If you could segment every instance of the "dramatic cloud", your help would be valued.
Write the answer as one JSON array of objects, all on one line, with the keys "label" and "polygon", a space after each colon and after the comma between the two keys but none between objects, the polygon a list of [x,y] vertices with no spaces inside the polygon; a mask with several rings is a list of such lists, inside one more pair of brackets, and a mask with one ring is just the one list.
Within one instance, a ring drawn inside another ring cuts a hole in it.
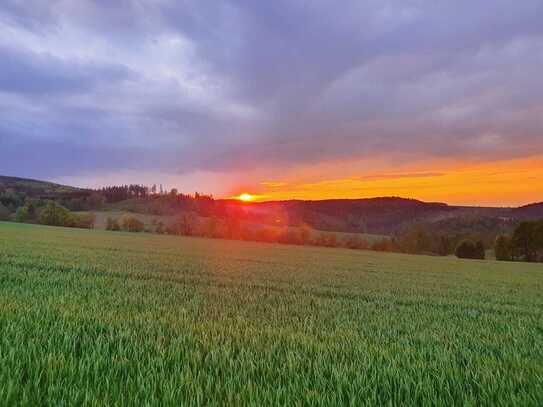
[{"label": "dramatic cloud", "polygon": [[[236,184],[282,183],[287,178],[309,179],[319,168],[336,168],[330,176],[362,179],[380,174],[423,174],[443,171],[439,168],[412,171],[428,160],[488,162],[543,154],[543,82],[540,78],[543,67],[543,2],[539,0],[454,1],[380,0],[250,2],[238,0],[216,2],[159,0],[153,1],[32,1],[4,0],[0,6],[0,173],[71,180],[95,184],[98,177],[116,174],[173,174],[184,180],[204,174],[224,177],[223,189],[217,181],[208,184],[217,194],[226,194]],[[340,174],[336,163],[351,163],[348,173]]]}]

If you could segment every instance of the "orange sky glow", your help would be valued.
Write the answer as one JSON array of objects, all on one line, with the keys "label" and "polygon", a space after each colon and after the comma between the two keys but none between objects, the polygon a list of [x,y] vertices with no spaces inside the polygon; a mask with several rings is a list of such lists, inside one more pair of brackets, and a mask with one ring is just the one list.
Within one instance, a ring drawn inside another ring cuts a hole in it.
[{"label": "orange sky glow", "polygon": [[362,198],[384,196],[398,196],[423,200],[445,202],[451,204],[485,206],[516,206],[543,201],[543,156],[529,158],[489,162],[480,164],[474,163],[430,163],[426,166],[418,166],[411,170],[404,168],[396,172],[372,173],[348,177],[316,177],[313,169],[308,170],[309,176],[305,179],[297,175],[274,180],[263,181],[249,189],[241,191],[251,195],[251,200],[258,201],[301,199],[311,200],[341,198]]}]

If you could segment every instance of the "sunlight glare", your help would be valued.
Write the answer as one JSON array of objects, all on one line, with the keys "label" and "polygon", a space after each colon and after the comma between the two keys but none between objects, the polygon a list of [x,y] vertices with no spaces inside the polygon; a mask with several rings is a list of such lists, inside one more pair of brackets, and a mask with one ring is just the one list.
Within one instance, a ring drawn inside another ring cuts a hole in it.
[{"label": "sunlight glare", "polygon": [[254,200],[255,198],[254,196],[248,193],[244,193],[240,195],[239,195],[238,199],[244,202],[249,202]]}]

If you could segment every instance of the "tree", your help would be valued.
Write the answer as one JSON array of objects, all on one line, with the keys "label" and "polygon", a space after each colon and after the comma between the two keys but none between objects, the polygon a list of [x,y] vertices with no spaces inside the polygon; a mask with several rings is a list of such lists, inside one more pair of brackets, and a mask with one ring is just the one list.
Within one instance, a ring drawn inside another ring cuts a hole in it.
[{"label": "tree", "polygon": [[176,233],[181,235],[188,236],[194,235],[196,232],[198,221],[197,217],[192,213],[184,213],[177,218],[175,226]]},{"label": "tree", "polygon": [[540,220],[537,224],[535,228],[535,233],[534,233],[536,241],[536,247],[538,251],[539,251],[543,250],[543,220]]},{"label": "tree", "polygon": [[102,194],[98,193],[92,193],[86,200],[86,205],[87,209],[91,210],[92,209],[101,209],[105,203],[106,199]]},{"label": "tree", "polygon": [[32,200],[28,199],[27,198],[24,206],[27,208],[30,219],[34,219],[36,217],[37,213],[36,206]]},{"label": "tree", "polygon": [[41,212],[39,217],[39,221],[41,224],[53,226],[62,226],[73,227],[75,222],[75,221],[69,210],[59,205],[53,201],[49,201],[46,206]]},{"label": "tree", "polygon": [[500,261],[510,261],[514,260],[513,255],[511,237],[507,235],[502,234],[497,236],[494,247],[495,255],[496,259]]},{"label": "tree", "polygon": [[478,240],[475,245],[475,252],[474,254],[476,259],[485,259],[486,255],[486,252],[484,244],[482,240]]},{"label": "tree", "polygon": [[10,216],[10,212],[8,208],[1,203],[0,204],[0,220],[9,220]]},{"label": "tree", "polygon": [[473,242],[473,241],[466,239],[460,242],[457,247],[455,253],[458,258],[470,259],[473,258],[473,254],[475,250],[475,246]]},{"label": "tree", "polygon": [[531,262],[536,260],[538,247],[537,240],[537,222],[527,222],[521,222],[514,232],[512,239],[512,244],[513,248],[518,250],[524,261]]},{"label": "tree", "polygon": [[452,247],[450,239],[446,236],[440,236],[438,243],[437,252],[438,255],[445,256],[449,255],[452,251]]},{"label": "tree", "polygon": [[466,239],[461,241],[457,247],[455,253],[458,258],[467,259],[485,259],[485,250],[483,242],[480,239],[476,242],[470,239]]},{"label": "tree", "polygon": [[25,206],[21,206],[23,207],[19,207],[16,212],[15,219],[18,222],[27,222],[30,218],[28,211],[28,208]]},{"label": "tree", "polygon": [[432,237],[424,225],[416,225],[412,227],[405,233],[400,236],[399,243],[401,250],[407,253],[416,254],[431,252],[435,239],[432,239]]},{"label": "tree", "polygon": [[232,216],[228,218],[227,217],[225,228],[225,237],[228,239],[239,239],[241,235],[241,226],[240,222],[237,218],[236,216]]},{"label": "tree", "polygon": [[219,219],[215,217],[210,217],[207,221],[205,225],[204,234],[207,237],[212,238],[216,238],[220,237],[220,233],[219,229],[220,225]]},{"label": "tree", "polygon": [[311,236],[312,234],[311,230],[308,226],[304,225],[303,224],[300,228],[300,236],[302,241],[304,245],[306,244],[310,244],[311,240]]}]

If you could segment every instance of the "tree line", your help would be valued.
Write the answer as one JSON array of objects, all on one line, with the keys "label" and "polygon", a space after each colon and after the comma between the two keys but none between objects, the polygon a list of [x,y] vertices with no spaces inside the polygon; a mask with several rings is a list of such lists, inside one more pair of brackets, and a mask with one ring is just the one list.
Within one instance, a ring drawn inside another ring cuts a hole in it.
[{"label": "tree line", "polygon": [[249,225],[235,217],[222,218],[214,217],[203,218],[192,212],[187,212],[177,216],[174,220],[168,223],[155,219],[147,225],[134,215],[126,215],[118,218],[108,217],[106,221],[106,230],[112,231],[143,232],[181,236],[204,237],[208,238],[251,241],[298,245],[305,245],[379,251],[393,251],[394,247],[392,238],[385,237],[374,239],[368,239],[358,234],[347,234],[313,230],[307,226],[295,227],[272,227],[264,225]]},{"label": "tree line", "polygon": [[459,258],[470,259],[485,259],[486,249],[488,245],[479,233],[472,230],[462,231],[457,228],[435,228],[425,224],[417,224],[396,235],[394,241],[394,249],[399,252],[411,254],[421,254],[441,256],[455,255]]},{"label": "tree line", "polygon": [[465,222],[469,226],[463,228],[453,227],[442,227],[447,224],[439,223],[440,227],[419,224],[412,227],[395,236],[393,248],[398,251],[413,254],[424,254],[445,256],[453,254],[460,258],[473,259],[485,259],[487,250],[493,249],[496,260],[508,261],[543,262],[543,220],[529,221],[524,221],[514,225],[508,225],[510,232],[495,233],[496,227],[504,227],[495,220],[485,219],[473,219],[468,221],[454,220],[455,223]]},{"label": "tree line", "polygon": [[111,186],[103,187],[93,192],[102,195],[107,203],[114,203],[132,199],[141,199],[152,198],[156,199],[165,198],[175,199],[181,202],[194,200],[198,201],[203,200],[210,200],[214,199],[211,195],[207,195],[196,192],[193,195],[180,193],[175,187],[168,191],[163,188],[162,183],[158,189],[156,184],[150,187],[138,184],[129,184],[131,185]]},{"label": "tree line", "polygon": [[162,186],[158,187],[154,185],[150,187],[138,184],[103,187],[95,190],[70,188],[63,189],[59,187],[53,190],[48,184],[26,185],[23,181],[7,187],[0,184],[0,220],[9,220],[13,218],[16,211],[30,202],[37,207],[45,205],[49,201],[54,201],[61,206],[75,212],[84,211],[102,210],[109,204],[116,204],[125,201],[126,210],[131,210],[158,215],[172,214],[181,211],[195,211],[203,215],[212,212],[214,208],[214,201],[213,196],[199,193],[189,194],[180,193],[177,189],[165,190]]}]

